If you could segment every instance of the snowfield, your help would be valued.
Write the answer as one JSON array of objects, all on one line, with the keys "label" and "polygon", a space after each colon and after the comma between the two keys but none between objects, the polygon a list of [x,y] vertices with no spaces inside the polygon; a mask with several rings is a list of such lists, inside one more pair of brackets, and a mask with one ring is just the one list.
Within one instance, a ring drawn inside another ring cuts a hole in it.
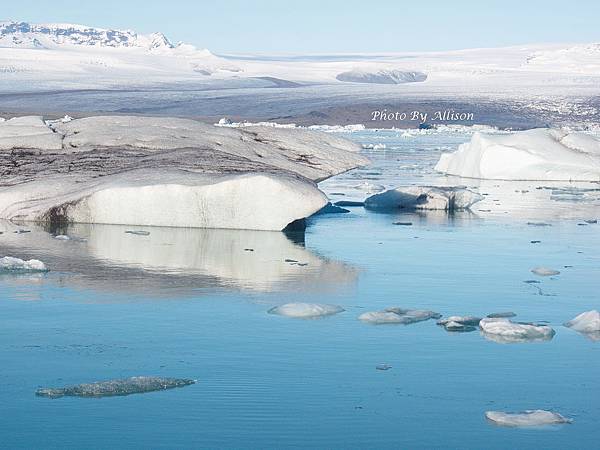
[{"label": "snowfield", "polygon": [[[359,146],[333,135],[296,129],[291,130],[259,127],[238,129],[216,127],[185,119],[99,116],[69,121],[57,121],[46,125],[40,117],[13,119],[0,123],[0,137],[5,153],[0,153],[5,185],[0,192],[0,218],[48,222],[67,222],[270,230],[281,230],[294,221],[310,216],[327,204],[327,198],[317,187],[315,182],[366,163],[366,159],[358,155]],[[16,128],[15,123],[25,124]],[[17,158],[21,164],[13,164]]]},{"label": "snowfield", "polygon": [[509,180],[581,181],[600,181],[600,139],[588,134],[555,129],[534,129],[510,134],[491,134],[475,133],[469,143],[462,144],[456,152],[442,154],[435,168],[439,172],[464,177],[486,179]]}]

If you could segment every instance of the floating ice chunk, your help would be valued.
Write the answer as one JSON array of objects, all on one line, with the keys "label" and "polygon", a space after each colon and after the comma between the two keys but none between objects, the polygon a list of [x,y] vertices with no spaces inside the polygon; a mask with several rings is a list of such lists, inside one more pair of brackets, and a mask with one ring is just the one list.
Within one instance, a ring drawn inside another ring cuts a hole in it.
[{"label": "floating ice chunk", "polygon": [[479,324],[481,320],[481,318],[473,316],[451,316],[446,318],[438,320],[436,324],[443,326],[448,331],[474,331]]},{"label": "floating ice chunk", "polygon": [[387,371],[385,370],[389,370],[393,367],[391,365],[384,363],[376,365],[376,370]]},{"label": "floating ice chunk", "polygon": [[379,311],[367,312],[360,315],[358,319],[365,322],[375,324],[410,324],[431,319],[439,319],[442,314],[427,310],[413,310],[394,307]]},{"label": "floating ice chunk", "polygon": [[70,237],[66,235],[57,235],[53,237],[56,239],[59,240],[70,240]]},{"label": "floating ice chunk", "polygon": [[516,316],[517,315],[513,312],[499,312],[495,313],[492,313],[487,315],[488,318],[511,318]]},{"label": "floating ice chunk", "polygon": [[484,336],[489,339],[499,343],[514,343],[525,342],[544,341],[551,340],[556,332],[548,325],[538,325],[526,323],[519,323],[513,322],[505,318],[485,318],[480,321],[479,326]]},{"label": "floating ice chunk", "polygon": [[58,150],[62,149],[62,135],[53,132],[39,116],[25,116],[14,118],[0,122],[0,150],[25,149],[48,150]]},{"label": "floating ice chunk", "polygon": [[485,412],[486,419],[498,426],[513,427],[531,427],[549,425],[567,424],[572,423],[572,419],[567,418],[557,413],[545,410],[541,410],[528,410],[517,413],[510,413],[499,411],[489,411]]},{"label": "floating ice chunk", "polygon": [[403,209],[424,210],[440,210],[451,211],[467,209],[477,202],[484,198],[476,193],[467,189],[461,188],[422,187],[408,187],[406,188],[398,188],[374,195],[366,199],[365,203],[365,207],[370,209],[385,210]]},{"label": "floating ice chunk", "polygon": [[560,274],[560,271],[553,269],[545,267],[536,267],[531,270],[531,272],[539,276],[552,276]]},{"label": "floating ice chunk", "polygon": [[563,325],[583,334],[590,339],[596,341],[600,340],[600,313],[596,310],[592,310],[580,314]]},{"label": "floating ice chunk", "polygon": [[600,177],[600,139],[581,133],[572,133],[556,129],[535,129],[503,135],[475,133],[469,143],[462,144],[456,152],[442,154],[435,168],[439,172],[465,177],[489,179],[520,180],[592,181],[598,181]]},{"label": "floating ice chunk", "polygon": [[267,313],[296,318],[314,318],[332,315],[345,311],[342,307],[336,305],[307,303],[289,303],[269,309]]},{"label": "floating ice chunk", "polygon": [[146,236],[150,235],[150,232],[142,230],[126,230],[125,233],[128,234],[144,236]]},{"label": "floating ice chunk", "polygon": [[84,384],[61,388],[44,388],[36,390],[36,395],[51,398],[56,398],[66,396],[91,397],[100,397],[119,396],[171,389],[195,384],[196,380],[186,379],[170,378],[147,376],[136,377]]},{"label": "floating ice chunk", "polygon": [[42,261],[35,259],[31,259],[26,261],[15,257],[6,256],[1,258],[0,259],[0,272],[4,271],[17,272],[43,272],[48,271],[47,267]]}]

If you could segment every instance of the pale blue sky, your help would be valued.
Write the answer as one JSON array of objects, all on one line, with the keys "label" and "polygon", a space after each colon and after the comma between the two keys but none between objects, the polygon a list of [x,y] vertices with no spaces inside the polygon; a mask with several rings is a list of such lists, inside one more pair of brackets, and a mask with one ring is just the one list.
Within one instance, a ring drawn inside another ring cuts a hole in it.
[{"label": "pale blue sky", "polygon": [[419,51],[501,46],[524,43],[557,42],[585,42],[600,41],[600,2],[595,1],[482,1],[463,0],[429,1],[304,0],[290,1],[250,0],[199,1],[177,0],[105,0],[90,2],[78,2],[71,0],[18,0],[3,3],[0,10],[1,19],[20,20],[34,22],[70,22],[108,28],[125,28],[143,32],[162,31],[173,41],[185,41],[218,53],[333,53]]}]

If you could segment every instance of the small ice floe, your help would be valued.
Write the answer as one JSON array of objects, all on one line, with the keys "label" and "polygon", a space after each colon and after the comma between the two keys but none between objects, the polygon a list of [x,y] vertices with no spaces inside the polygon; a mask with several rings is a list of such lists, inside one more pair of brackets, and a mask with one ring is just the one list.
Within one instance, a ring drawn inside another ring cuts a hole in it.
[{"label": "small ice floe", "polygon": [[540,227],[547,227],[552,226],[551,224],[543,222],[527,222],[527,225],[531,226]]},{"label": "small ice floe", "polygon": [[268,314],[275,314],[295,318],[314,318],[332,315],[345,311],[342,307],[336,305],[307,303],[289,303],[274,307],[268,310]]},{"label": "small ice floe", "polygon": [[66,396],[89,397],[95,398],[100,397],[119,396],[171,389],[191,385],[197,381],[189,379],[169,378],[149,376],[139,376],[123,379],[119,379],[72,386],[61,388],[41,388],[36,391],[36,395],[44,397],[55,398]]},{"label": "small ice floe", "polygon": [[19,230],[15,230],[14,233],[19,234],[23,234],[32,232],[30,230],[22,229],[17,229]]},{"label": "small ice floe", "polygon": [[527,410],[522,412],[516,413],[497,411],[489,411],[485,412],[486,419],[496,425],[507,427],[536,427],[550,425],[568,424],[572,423],[572,419],[567,418],[557,413],[550,411],[537,409],[539,410]]},{"label": "small ice floe", "polygon": [[513,322],[505,318],[485,318],[480,321],[479,326],[482,332],[483,336],[490,340],[500,343],[517,343],[526,342],[547,341],[552,339],[555,333],[554,329],[547,325],[539,324]]},{"label": "small ice floe", "polygon": [[411,226],[414,224],[411,222],[393,222],[393,225],[402,226]]},{"label": "small ice floe", "polygon": [[585,223],[590,224],[597,224],[598,222],[598,220],[596,219],[588,219],[590,220],[585,220]]},{"label": "small ice floe", "polygon": [[414,187],[398,188],[386,191],[382,193],[371,196],[365,200],[365,207],[370,209],[381,210],[394,210],[398,209],[419,210],[439,210],[452,211],[469,209],[472,205],[484,198],[476,193],[467,189],[458,187],[432,187],[412,186]]},{"label": "small ice floe", "polygon": [[531,240],[530,243],[533,244],[537,244],[541,243],[541,240]]},{"label": "small ice floe", "polygon": [[392,366],[388,364],[383,363],[381,364],[376,365],[376,370],[384,371],[389,370],[393,367]]},{"label": "small ice floe", "polygon": [[564,325],[576,331],[581,333],[590,339],[596,341],[600,341],[600,313],[596,310],[592,310],[580,314],[571,320],[565,323]]},{"label": "small ice floe", "polygon": [[[367,181],[363,181],[365,182],[360,183],[351,187],[354,189],[364,191],[368,193],[379,192],[384,191],[386,186],[371,183]],[[341,205],[336,205],[339,206]]]},{"label": "small ice floe", "polygon": [[126,230],[125,233],[130,234],[143,236],[147,236],[150,235],[150,232],[141,230]]},{"label": "small ice floe", "polygon": [[487,315],[487,318],[511,318],[516,316],[516,313],[512,312],[499,312],[495,313],[492,313]]},{"label": "small ice floe", "polygon": [[427,310],[413,310],[394,307],[379,311],[367,312],[362,314],[357,318],[362,321],[373,324],[410,324],[428,320],[441,318],[441,314]]},{"label": "small ice floe", "polygon": [[456,332],[468,332],[476,330],[481,320],[481,318],[473,316],[450,316],[443,319],[438,320],[436,324],[443,326],[447,331]]},{"label": "small ice floe", "polygon": [[368,144],[363,144],[362,147],[364,149],[372,149],[377,150],[386,149],[386,144],[381,143],[375,144],[372,143]]},{"label": "small ice floe", "polygon": [[36,259],[24,260],[14,257],[7,256],[0,258],[0,272],[44,272],[48,271],[46,265],[41,261]]},{"label": "small ice floe", "polygon": [[58,235],[54,236],[55,239],[60,240],[70,240],[71,238],[69,236],[65,235]]},{"label": "small ice floe", "polygon": [[532,269],[531,268],[531,272],[539,276],[552,276],[560,274],[560,271],[553,269],[545,267],[536,267]]}]

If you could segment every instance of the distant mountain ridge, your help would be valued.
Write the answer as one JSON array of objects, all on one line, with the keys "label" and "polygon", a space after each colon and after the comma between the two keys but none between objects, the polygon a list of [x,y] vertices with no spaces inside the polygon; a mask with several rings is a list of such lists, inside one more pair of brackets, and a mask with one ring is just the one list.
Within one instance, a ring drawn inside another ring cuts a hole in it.
[{"label": "distant mountain ridge", "polygon": [[[167,51],[181,48],[187,51],[199,51],[192,46],[180,43],[174,46],[164,34],[157,32],[146,35],[137,33],[131,30],[106,29],[74,24],[31,24],[26,22],[6,21],[0,23],[0,47],[25,48],[55,48],[65,46],[79,46],[97,48],[137,48],[149,51]],[[200,50],[205,54],[211,54],[206,50]]]}]

